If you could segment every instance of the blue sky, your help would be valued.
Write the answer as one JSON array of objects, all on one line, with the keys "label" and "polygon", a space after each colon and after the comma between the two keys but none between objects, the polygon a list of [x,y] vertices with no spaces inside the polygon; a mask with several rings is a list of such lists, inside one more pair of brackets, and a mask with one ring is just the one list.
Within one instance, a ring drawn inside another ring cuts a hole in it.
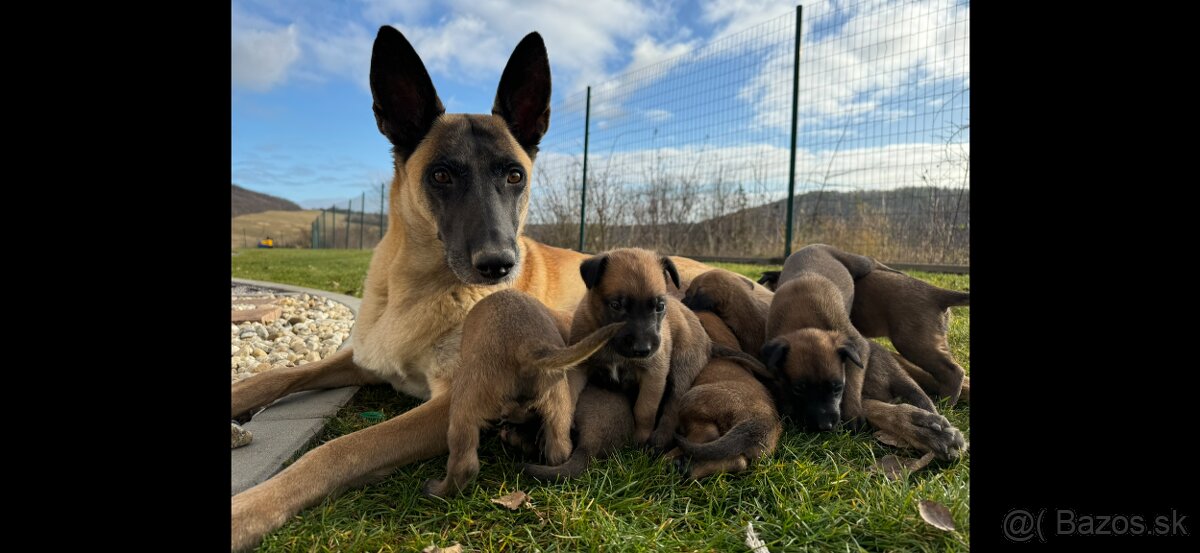
[{"label": "blue sky", "polygon": [[[748,131],[718,143],[701,131],[670,133],[673,112],[649,104],[655,83],[647,78],[645,90],[622,89],[612,78],[652,65],[662,77],[705,70],[702,62],[674,67],[671,62],[755,25],[792,13],[795,3],[766,0],[661,1],[487,0],[399,0],[336,2],[234,0],[231,13],[232,181],[242,186],[295,201],[306,207],[320,207],[355,196],[392,176],[388,143],[375,126],[367,80],[372,42],[380,24],[392,24],[406,35],[426,64],[448,112],[489,113],[499,76],[512,49],[524,34],[536,30],[545,37],[554,79],[554,106],[592,84],[598,96],[611,88],[610,103],[618,127],[621,114],[665,122],[654,143],[636,143],[634,147],[664,146],[658,136],[676,136],[672,148],[745,149],[749,140],[774,149],[785,141],[790,103],[777,100],[790,94],[791,82],[777,75],[791,70],[787,47],[758,59],[742,82],[733,83]],[[929,90],[966,90],[954,102],[969,101],[969,49],[964,56],[969,6],[955,0],[936,0],[900,8],[885,2],[817,2],[806,8],[804,49],[812,64],[802,64],[802,82],[821,89],[801,104],[801,132],[863,134],[839,145],[844,163],[872,164],[898,147],[936,149],[935,139],[915,139],[912,134],[860,131],[850,123],[885,116],[900,98],[929,96]],[[909,36],[927,36],[927,42],[944,50],[898,55]],[[799,157],[819,166],[831,147],[829,141],[815,141]],[[554,111],[547,145],[553,146],[555,130],[570,129],[570,112]],[[935,127],[928,110],[892,116],[893,122],[916,117],[920,126]],[[675,101],[673,109],[697,124],[696,110]],[[821,75],[842,75],[846,82],[825,88]],[[608,124],[593,104],[593,132]],[[872,173],[871,179],[895,181],[896,176]],[[848,167],[846,174],[871,173],[868,169]],[[864,47],[864,36],[878,43],[879,48]]]}]

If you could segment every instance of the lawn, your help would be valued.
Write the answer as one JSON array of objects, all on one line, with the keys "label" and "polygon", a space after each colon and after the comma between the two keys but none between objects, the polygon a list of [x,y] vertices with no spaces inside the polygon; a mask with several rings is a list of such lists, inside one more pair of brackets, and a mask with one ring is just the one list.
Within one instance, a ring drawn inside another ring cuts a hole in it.
[{"label": "lawn", "polygon": [[[418,551],[432,544],[446,546],[457,542],[472,551],[744,551],[745,526],[750,521],[772,552],[807,550],[967,550],[969,541],[969,454],[957,463],[939,463],[896,482],[865,470],[885,454],[912,455],[876,442],[870,434],[846,431],[805,435],[785,421],[785,434],[775,453],[740,475],[721,475],[696,483],[684,483],[668,464],[630,447],[608,460],[595,462],[579,480],[548,486],[523,477],[493,437],[481,447],[482,470],[477,480],[460,496],[449,501],[421,496],[419,487],[426,479],[444,476],[445,456],[404,467],[379,483],[350,491],[306,510],[265,539],[259,551]],[[232,258],[233,276],[307,286],[360,296],[370,252],[334,250],[242,250]],[[377,410],[389,418],[417,405],[385,386],[364,387],[314,441],[313,446],[373,424],[360,414]],[[955,308],[949,341],[955,357],[969,373],[969,308]],[[917,503],[926,498],[948,507],[959,530],[949,533],[924,524],[918,514]],[[511,512],[489,501],[517,489],[530,494],[533,508]],[[912,272],[916,276],[945,288],[969,289],[969,276]],[[941,410],[970,439],[968,405]],[[759,272],[777,267],[715,264],[757,279]]]}]

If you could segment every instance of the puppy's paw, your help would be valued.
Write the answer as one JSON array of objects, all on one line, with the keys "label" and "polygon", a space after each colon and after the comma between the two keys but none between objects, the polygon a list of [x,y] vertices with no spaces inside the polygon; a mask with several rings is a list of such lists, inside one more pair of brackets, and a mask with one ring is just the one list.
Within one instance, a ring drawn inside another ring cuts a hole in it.
[{"label": "puppy's paw", "polygon": [[674,443],[674,430],[663,427],[661,427],[653,433],[650,438],[650,445],[656,453],[660,454],[668,450]]},{"label": "puppy's paw", "polygon": [[963,391],[963,386],[965,377],[965,373],[961,368],[958,371],[943,381],[939,381],[939,395],[949,398],[948,406],[954,406],[959,400]]},{"label": "puppy's paw", "polygon": [[964,449],[965,441],[961,432],[956,428],[943,416],[923,410],[914,410],[909,417],[915,439],[915,444],[921,450],[934,453],[936,457],[942,460],[956,460]]},{"label": "puppy's paw", "polygon": [[444,498],[447,494],[447,486],[445,480],[429,479],[423,484],[422,493],[427,496]]},{"label": "puppy's paw", "polygon": [[634,433],[634,443],[637,445],[643,445],[647,443],[651,436],[652,429],[648,428],[637,428]]}]

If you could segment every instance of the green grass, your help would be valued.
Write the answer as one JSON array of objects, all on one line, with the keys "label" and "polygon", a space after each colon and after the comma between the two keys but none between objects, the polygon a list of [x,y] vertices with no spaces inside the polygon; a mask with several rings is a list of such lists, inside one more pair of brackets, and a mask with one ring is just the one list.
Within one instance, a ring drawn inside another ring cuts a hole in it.
[{"label": "green grass", "polygon": [[301,249],[238,249],[231,259],[232,277],[268,281],[331,291],[362,298],[363,286],[371,255],[371,250]]},{"label": "green grass", "polygon": [[[911,455],[876,442],[868,433],[842,432],[804,435],[788,423],[776,452],[740,475],[721,475],[696,483],[684,483],[669,465],[631,447],[608,460],[595,462],[578,481],[548,486],[523,477],[495,438],[483,440],[481,474],[462,495],[448,501],[423,497],[418,490],[426,479],[444,476],[445,456],[403,467],[379,483],[352,490],[307,509],[265,539],[259,551],[418,551],[431,544],[461,543],[469,551],[744,551],[744,528],[750,521],[772,551],[878,550],[957,551],[969,549],[969,454],[958,463],[936,463],[904,480],[892,481],[865,469],[886,454]],[[329,280],[360,287],[369,255],[364,252],[286,251],[253,251],[240,266],[235,255],[233,275],[330,289],[318,283]],[[313,446],[373,424],[359,415],[367,411],[381,411],[388,419],[418,404],[384,386],[364,387],[314,441]],[[951,510],[959,531],[949,534],[922,523],[916,505],[922,498],[940,502]],[[955,308],[949,341],[957,360],[969,371],[969,308]],[[530,494],[534,508],[511,512],[489,501],[519,488]],[[913,272],[915,276],[946,288],[968,289],[969,276]],[[968,406],[941,410],[970,439]],[[779,267],[716,264],[756,279],[761,271]],[[306,276],[310,265],[320,276]],[[360,269],[351,279],[353,265]]]}]

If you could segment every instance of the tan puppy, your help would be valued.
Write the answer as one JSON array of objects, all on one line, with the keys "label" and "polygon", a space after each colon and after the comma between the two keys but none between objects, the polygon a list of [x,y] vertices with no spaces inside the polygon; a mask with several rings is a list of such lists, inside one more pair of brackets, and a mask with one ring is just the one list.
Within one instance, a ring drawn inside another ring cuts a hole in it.
[{"label": "tan puppy", "polygon": [[[688,287],[682,303],[698,314],[707,311],[716,314],[738,340],[729,347],[755,355],[760,352],[765,338],[767,316],[773,296],[772,292],[731,271],[716,269],[704,273],[694,278]],[[712,335],[712,330],[706,324],[705,328]]]},{"label": "tan puppy", "polygon": [[639,444],[649,443],[662,452],[673,442],[680,400],[712,353],[711,342],[694,314],[668,293],[669,283],[679,289],[679,277],[674,263],[668,258],[643,249],[628,248],[614,250],[592,257],[581,264],[580,272],[588,291],[575,313],[572,328],[572,340],[577,340],[603,326],[617,322],[627,323],[613,340],[585,363],[590,381],[602,385],[618,384],[626,393],[637,391],[633,409],[635,423],[634,442]]},{"label": "tan puppy", "polygon": [[[523,472],[539,480],[570,479],[581,475],[593,458],[603,459],[629,442],[632,436],[634,424],[630,401],[624,394],[593,386],[586,386],[579,396],[574,415],[574,421],[576,429],[575,448],[566,462],[556,466],[548,465],[527,464],[522,467]],[[508,444],[521,446],[535,436],[527,433],[510,433],[504,436]],[[525,446],[524,450],[527,455],[538,452]]]},{"label": "tan puppy", "polygon": [[478,451],[480,429],[508,414],[526,415],[518,406],[526,404],[541,417],[544,455],[553,464],[563,463],[571,453],[570,428],[574,405],[566,373],[605,345],[621,328],[621,324],[606,325],[569,347],[565,346],[553,312],[528,294],[515,290],[507,290],[493,293],[476,304],[464,321],[461,348],[461,365],[472,372],[473,378],[454,379],[451,389],[452,399],[448,432],[449,456],[446,479],[427,481],[424,492],[441,497],[457,493],[479,472]]},{"label": "tan puppy", "polygon": [[[781,409],[810,429],[829,430],[839,421],[856,422],[865,421],[904,440],[917,449],[933,453],[943,459],[956,459],[964,446],[962,434],[937,412],[930,400],[885,348],[868,340],[866,349],[859,349],[858,343],[846,330],[850,325],[841,293],[831,281],[816,274],[803,274],[783,284],[777,291],[771,307],[768,323],[769,342],[763,348],[764,363],[780,377],[776,388]],[[890,400],[897,396],[909,403],[903,406],[890,405]],[[866,365],[866,370],[850,371],[850,364]],[[854,373],[861,375],[855,383]]]},{"label": "tan puppy", "polygon": [[[688,476],[693,479],[700,479],[719,472],[740,472],[757,458],[773,453],[782,432],[782,426],[770,393],[743,365],[727,359],[713,358],[702,371],[681,401],[676,441],[679,446],[667,455],[678,462],[689,461]],[[736,347],[737,341],[728,326],[712,312],[702,312],[697,315],[706,331],[715,343]]]}]

